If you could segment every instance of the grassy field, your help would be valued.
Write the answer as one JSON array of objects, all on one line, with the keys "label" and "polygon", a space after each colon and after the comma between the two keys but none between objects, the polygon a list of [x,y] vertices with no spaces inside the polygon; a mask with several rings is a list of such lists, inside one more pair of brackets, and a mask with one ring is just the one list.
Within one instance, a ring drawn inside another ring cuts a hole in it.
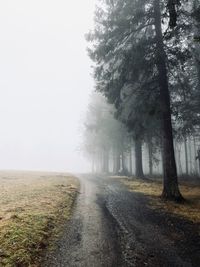
[{"label": "grassy field", "polygon": [[200,223],[200,186],[184,182],[180,184],[180,188],[181,192],[186,200],[186,202],[181,204],[177,204],[169,201],[163,201],[159,198],[162,192],[162,181],[156,180],[150,180],[146,181],[134,178],[130,179],[124,177],[119,180],[128,187],[130,191],[138,192],[147,196],[150,198],[150,204],[151,208],[163,210],[168,212],[174,214],[181,216],[195,223]]},{"label": "grassy field", "polygon": [[70,216],[74,200],[77,194],[79,185],[76,178],[68,174],[39,172],[15,172],[1,171],[0,174],[0,266],[18,266],[22,267],[27,266],[39,266],[41,257],[46,249],[52,249],[53,242],[62,230],[61,227]]}]

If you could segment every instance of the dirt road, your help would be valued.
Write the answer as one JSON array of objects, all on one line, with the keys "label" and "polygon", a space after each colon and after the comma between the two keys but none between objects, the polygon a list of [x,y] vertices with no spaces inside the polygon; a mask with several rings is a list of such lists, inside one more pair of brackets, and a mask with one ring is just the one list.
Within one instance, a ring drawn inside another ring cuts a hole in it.
[{"label": "dirt road", "polygon": [[44,266],[57,267],[63,267],[80,266],[89,267],[130,266],[171,267],[175,266],[186,267],[200,267],[200,238],[198,234],[198,226],[178,218],[151,209],[147,207],[148,198],[136,193],[130,192],[116,179],[88,176],[80,176],[81,190],[78,198],[73,216],[63,236],[58,243],[58,248],[54,254],[50,256]]}]

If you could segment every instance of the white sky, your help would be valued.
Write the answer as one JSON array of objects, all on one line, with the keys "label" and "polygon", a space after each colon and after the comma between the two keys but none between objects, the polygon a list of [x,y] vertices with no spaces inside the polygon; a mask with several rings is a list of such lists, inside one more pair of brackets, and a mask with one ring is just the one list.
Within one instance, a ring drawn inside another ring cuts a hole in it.
[{"label": "white sky", "polygon": [[0,7],[0,169],[27,169],[69,171],[86,171],[88,166],[78,150],[81,140],[80,134],[81,122],[88,104],[88,99],[93,87],[90,67],[91,63],[87,55],[86,48],[87,44],[83,36],[92,28],[94,5],[94,0],[0,0]]}]

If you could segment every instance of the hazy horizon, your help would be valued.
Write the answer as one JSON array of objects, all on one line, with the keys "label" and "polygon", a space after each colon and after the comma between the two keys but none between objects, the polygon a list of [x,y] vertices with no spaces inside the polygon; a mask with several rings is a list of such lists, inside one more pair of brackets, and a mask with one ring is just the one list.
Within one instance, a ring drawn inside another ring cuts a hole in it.
[{"label": "hazy horizon", "polygon": [[0,169],[19,170],[38,170],[80,172],[88,171],[89,165],[79,150],[81,142],[81,126],[88,103],[89,96],[93,88],[93,81],[91,75],[90,61],[87,55],[86,48],[87,44],[83,36],[93,27],[94,0],[80,1],[76,2],[60,0],[56,1],[38,0],[33,2],[22,0],[17,1],[9,0],[1,2],[0,9],[0,86],[1,90],[0,107]]}]

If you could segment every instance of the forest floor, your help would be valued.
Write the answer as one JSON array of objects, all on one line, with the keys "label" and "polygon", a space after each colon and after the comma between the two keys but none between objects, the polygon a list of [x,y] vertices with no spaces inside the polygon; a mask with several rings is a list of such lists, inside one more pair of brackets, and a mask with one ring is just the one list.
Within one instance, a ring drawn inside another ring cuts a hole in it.
[{"label": "forest floor", "polygon": [[119,180],[126,185],[130,191],[137,192],[149,197],[149,204],[152,209],[153,208],[168,212],[172,214],[180,216],[195,223],[200,223],[200,179],[190,182],[189,180],[180,182],[180,186],[179,187],[182,194],[186,202],[178,204],[170,201],[161,201],[160,197],[162,190],[163,185],[161,179],[152,179],[142,180],[140,179],[123,177]]},{"label": "forest floor", "polygon": [[70,217],[74,200],[76,197],[79,186],[78,180],[70,174],[58,173],[34,172],[24,172],[2,171],[0,173],[0,266],[14,267],[31,266],[40,266],[40,261],[44,251],[53,249],[53,245],[56,239],[62,231],[62,227]]},{"label": "forest floor", "polygon": [[[57,248],[54,252],[47,254],[46,259],[42,266],[47,267],[85,267],[116,266],[127,267],[131,266],[142,267],[146,266],[153,267],[200,267],[200,227],[198,214],[199,188],[184,184],[181,188],[183,195],[189,200],[185,203],[187,211],[182,207],[176,207],[176,205],[171,203],[163,203],[158,196],[161,192],[161,186],[160,182],[150,182],[143,184],[137,180],[130,180],[126,178],[110,177],[104,177],[96,175],[86,175],[79,177],[81,185],[81,189],[76,202],[74,212],[61,238],[57,242]],[[187,215],[190,209],[192,209],[191,214]]]}]

